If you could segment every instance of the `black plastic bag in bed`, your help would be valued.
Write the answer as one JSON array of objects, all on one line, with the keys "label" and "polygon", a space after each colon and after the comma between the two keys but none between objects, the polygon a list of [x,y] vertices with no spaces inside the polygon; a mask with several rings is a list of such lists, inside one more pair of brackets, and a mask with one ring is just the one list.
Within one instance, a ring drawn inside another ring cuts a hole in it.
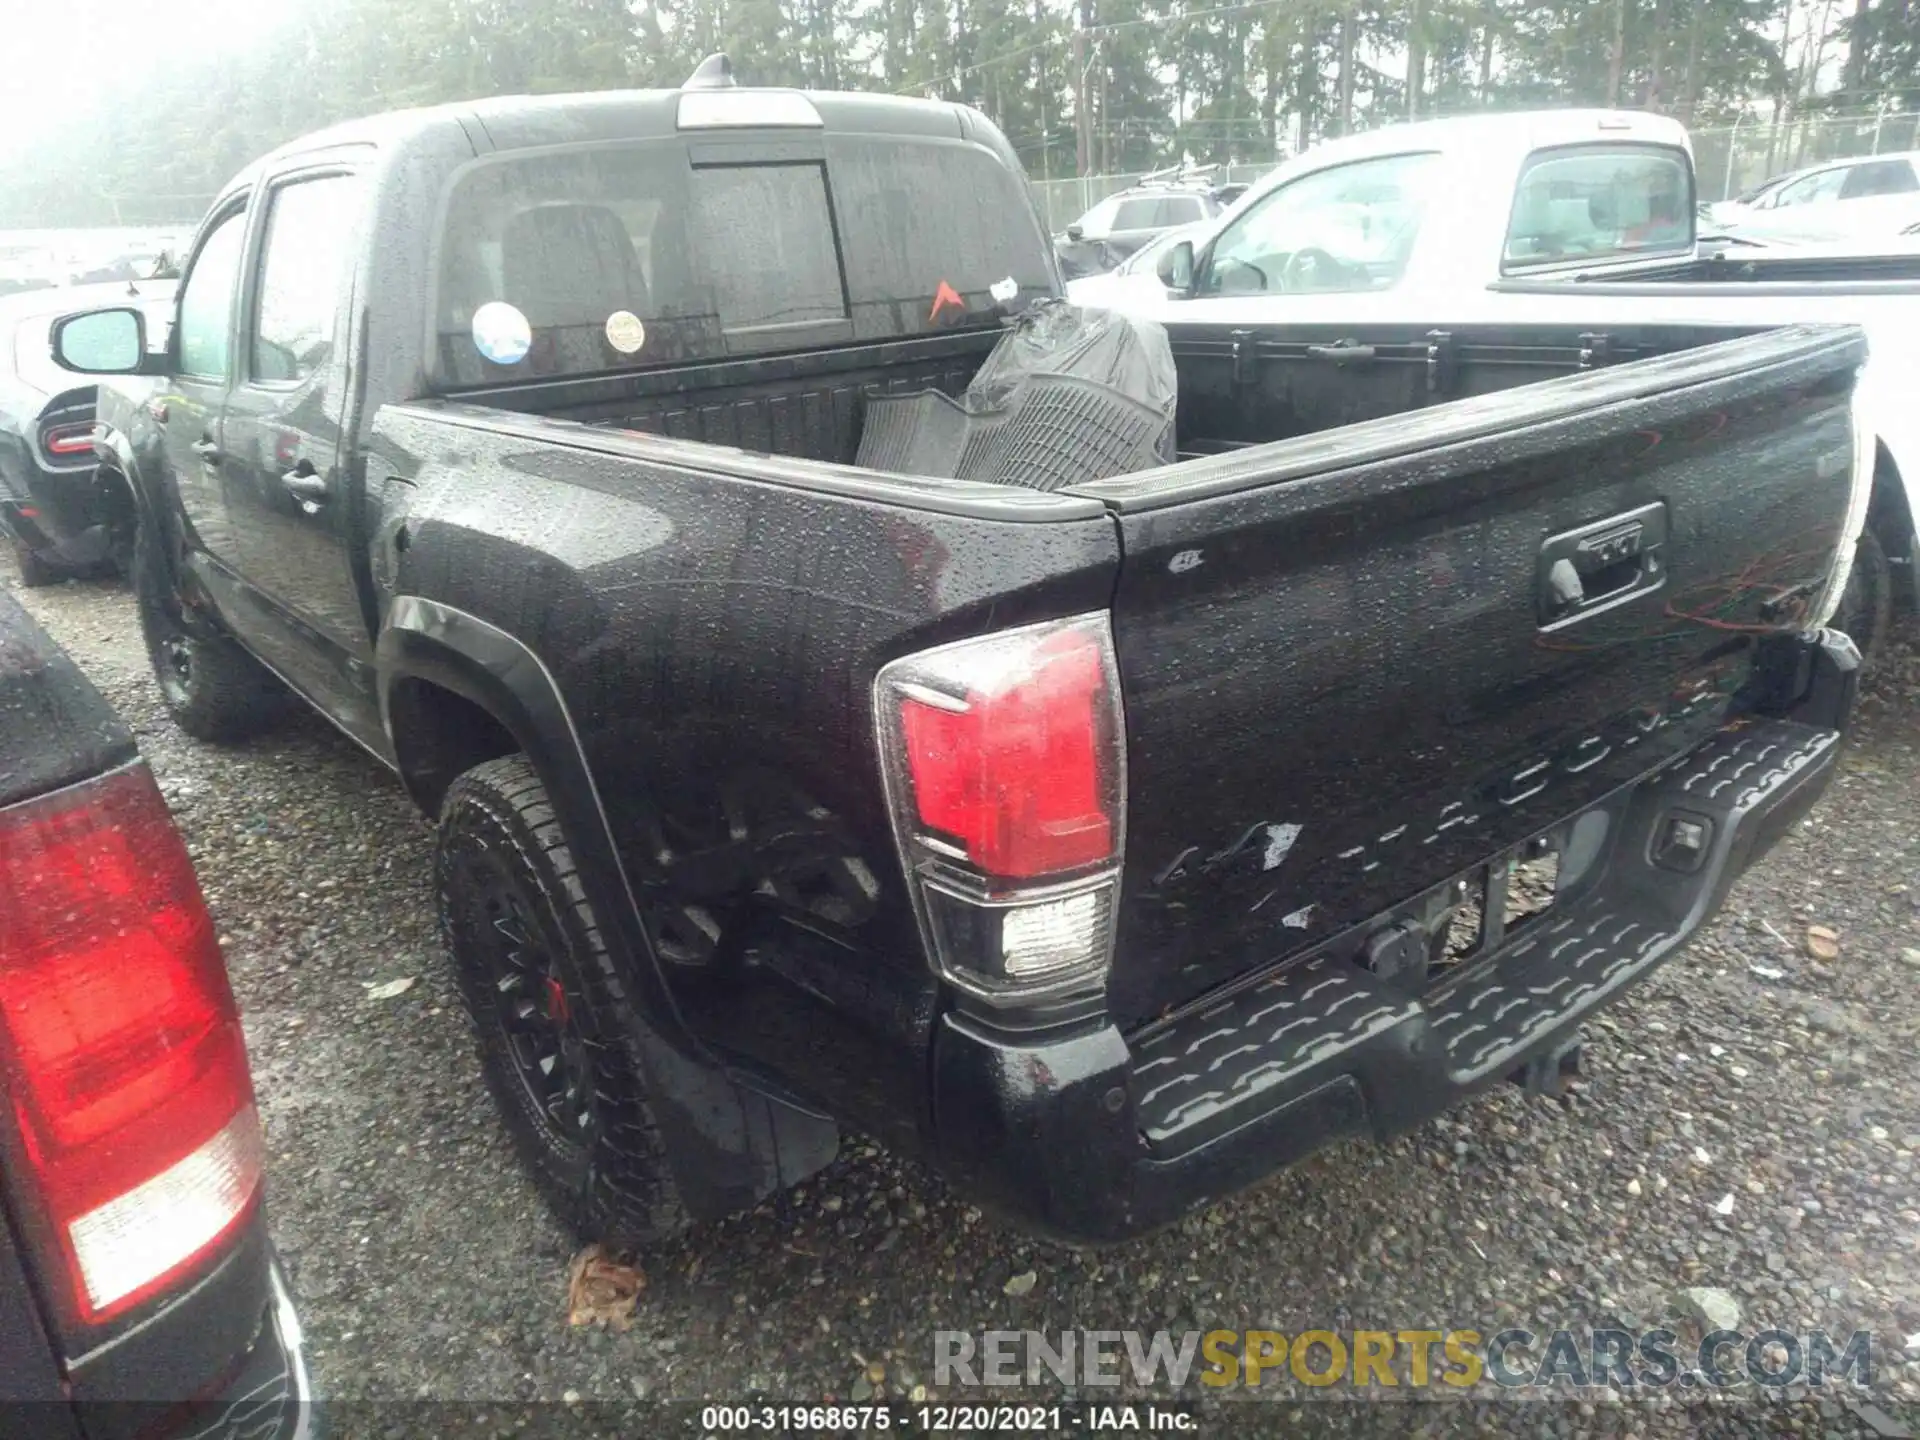
[{"label": "black plastic bag in bed", "polygon": [[1165,330],[1152,321],[1049,299],[1027,310],[1010,326],[958,402],[938,391],[868,398],[857,463],[867,468],[1015,485],[1048,491],[1175,461],[1176,374]]},{"label": "black plastic bag in bed", "polygon": [[1046,300],[1029,307],[1011,326],[974,377],[965,394],[965,408],[975,413],[1009,408],[1022,386],[1035,374],[1066,375],[1107,388],[1157,414],[1165,423],[1164,443],[1156,447],[1160,460],[1171,463],[1175,458],[1174,419],[1177,397],[1177,375],[1166,332],[1159,323],[1110,310],[1081,307],[1065,301]]}]

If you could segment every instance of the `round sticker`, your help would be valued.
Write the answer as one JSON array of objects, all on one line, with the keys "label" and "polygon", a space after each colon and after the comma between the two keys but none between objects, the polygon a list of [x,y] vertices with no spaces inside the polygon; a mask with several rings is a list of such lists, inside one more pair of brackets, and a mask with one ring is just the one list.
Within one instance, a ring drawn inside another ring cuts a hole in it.
[{"label": "round sticker", "polygon": [[501,300],[481,305],[472,316],[471,329],[474,344],[483,357],[497,364],[512,365],[524,359],[531,349],[532,337],[528,318],[516,307]]},{"label": "round sticker", "polygon": [[623,354],[633,354],[639,352],[645,344],[646,334],[644,323],[632,312],[621,310],[610,315],[605,324],[605,335],[612,348]]}]

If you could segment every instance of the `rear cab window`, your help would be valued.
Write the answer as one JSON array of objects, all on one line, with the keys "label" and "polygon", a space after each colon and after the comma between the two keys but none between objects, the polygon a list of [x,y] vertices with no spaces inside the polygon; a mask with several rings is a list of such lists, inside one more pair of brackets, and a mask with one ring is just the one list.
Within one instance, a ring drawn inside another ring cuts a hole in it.
[{"label": "rear cab window", "polygon": [[690,219],[701,236],[722,332],[730,334],[848,319],[847,299],[823,164],[816,163],[706,165],[693,168]]},{"label": "rear cab window", "polygon": [[1503,250],[1503,269],[1509,273],[1538,266],[1691,247],[1693,240],[1694,197],[1691,168],[1683,151],[1668,146],[1648,144],[1596,144],[1544,149],[1530,156],[1518,182]]},{"label": "rear cab window", "polygon": [[466,166],[449,187],[437,238],[435,344],[439,388],[500,384],[522,379],[591,375],[999,324],[1001,296],[1052,292],[1051,255],[1021,178],[987,149],[958,139],[829,133],[805,145],[730,136],[723,146],[677,138],[505,153]]}]

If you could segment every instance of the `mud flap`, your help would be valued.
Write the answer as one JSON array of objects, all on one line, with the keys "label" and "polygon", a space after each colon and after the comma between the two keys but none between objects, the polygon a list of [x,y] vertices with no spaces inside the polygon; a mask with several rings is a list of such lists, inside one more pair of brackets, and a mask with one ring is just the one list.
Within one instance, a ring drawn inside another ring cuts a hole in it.
[{"label": "mud flap", "polygon": [[667,1043],[643,1021],[631,1019],[641,1045],[651,1108],[683,1204],[691,1217],[704,1224],[749,1209],[774,1191],[792,1186],[831,1162],[839,1148],[836,1124],[743,1085],[723,1069],[691,1059]]}]

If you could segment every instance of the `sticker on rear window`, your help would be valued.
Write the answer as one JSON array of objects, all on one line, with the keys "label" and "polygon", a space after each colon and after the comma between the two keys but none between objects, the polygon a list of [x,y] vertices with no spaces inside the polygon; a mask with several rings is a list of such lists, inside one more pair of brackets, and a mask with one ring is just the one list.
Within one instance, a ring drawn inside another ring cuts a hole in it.
[{"label": "sticker on rear window", "polygon": [[1014,277],[1009,276],[989,286],[989,294],[994,301],[1001,304],[1009,304],[1019,295],[1019,283]]},{"label": "sticker on rear window", "polygon": [[610,315],[605,324],[605,335],[610,346],[619,353],[631,355],[637,353],[644,347],[646,336],[644,323],[632,312],[621,310]]},{"label": "sticker on rear window", "polygon": [[947,281],[942,280],[937,287],[928,319],[929,324],[937,322],[943,311],[950,307],[965,313],[966,307],[964,299]]},{"label": "sticker on rear window", "polygon": [[480,306],[473,315],[470,329],[474,343],[481,356],[496,364],[511,365],[523,360],[530,351],[532,342],[531,327],[525,314],[509,302],[495,301]]}]

